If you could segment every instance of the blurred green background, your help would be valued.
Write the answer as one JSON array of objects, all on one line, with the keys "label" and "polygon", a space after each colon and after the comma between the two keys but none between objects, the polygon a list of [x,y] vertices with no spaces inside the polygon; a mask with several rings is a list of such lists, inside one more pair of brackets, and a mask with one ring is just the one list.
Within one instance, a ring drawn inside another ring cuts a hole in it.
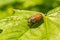
[{"label": "blurred green background", "polygon": [[[16,9],[25,10],[37,11],[38,12],[47,13],[48,11],[53,9],[59,6],[60,6],[60,0],[0,0],[0,10],[1,12],[0,13],[3,13],[3,15],[6,15],[4,14],[8,9],[9,14],[10,13],[12,13],[12,9]],[[3,12],[3,11],[4,11],[5,12]]]}]

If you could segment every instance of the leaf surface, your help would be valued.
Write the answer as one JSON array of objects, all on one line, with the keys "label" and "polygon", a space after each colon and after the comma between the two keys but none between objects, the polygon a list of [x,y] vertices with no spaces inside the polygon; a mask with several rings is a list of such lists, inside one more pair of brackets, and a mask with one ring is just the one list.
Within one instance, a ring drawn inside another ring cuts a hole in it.
[{"label": "leaf surface", "polygon": [[1,19],[0,22],[0,29],[3,30],[0,34],[0,40],[60,40],[60,7],[59,7],[55,9],[53,9],[53,10],[48,12],[47,14],[48,15],[43,17],[43,21],[41,21],[37,23],[30,26],[29,24],[28,26],[28,19],[32,16],[38,13],[41,13],[39,12],[31,11],[19,10],[15,10],[15,12],[13,16],[7,17],[5,19]]}]

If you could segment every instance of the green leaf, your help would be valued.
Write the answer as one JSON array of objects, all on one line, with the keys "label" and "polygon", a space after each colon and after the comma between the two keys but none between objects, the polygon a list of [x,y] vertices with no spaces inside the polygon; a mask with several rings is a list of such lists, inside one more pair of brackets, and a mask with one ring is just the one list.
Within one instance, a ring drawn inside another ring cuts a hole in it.
[{"label": "green leaf", "polygon": [[13,3],[16,1],[14,0],[8,0],[10,1],[6,0],[0,0],[0,7],[1,7],[8,4]]},{"label": "green leaf", "polygon": [[26,0],[23,4],[23,8],[26,8],[31,6],[40,5],[43,3],[43,0]]},{"label": "green leaf", "polygon": [[47,38],[49,40],[60,40],[60,7],[54,9],[50,11],[49,11],[45,19],[45,24],[46,28]]},{"label": "green leaf", "polygon": [[9,8],[8,8],[4,11],[5,10],[2,11],[1,9],[0,14],[0,19],[2,19],[6,17],[12,16],[14,12],[13,8],[11,7]]},{"label": "green leaf", "polygon": [[[3,30],[0,34],[0,40],[60,40],[60,19],[59,21],[60,17],[60,7],[57,8],[53,10],[48,12],[47,16],[43,16],[43,20],[30,26],[28,23],[28,19],[32,16],[38,13],[39,13],[41,12],[29,11],[19,10],[15,10],[15,12],[13,16],[8,17],[4,19],[1,19],[0,22],[0,29]],[[58,15],[58,16],[57,17],[57,15]]]}]

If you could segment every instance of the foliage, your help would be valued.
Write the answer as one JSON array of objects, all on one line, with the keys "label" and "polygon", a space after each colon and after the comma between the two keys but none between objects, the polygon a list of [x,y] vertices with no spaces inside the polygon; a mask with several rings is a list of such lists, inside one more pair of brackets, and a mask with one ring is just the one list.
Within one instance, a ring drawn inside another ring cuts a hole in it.
[{"label": "foliage", "polygon": [[[60,0],[0,0],[0,40],[60,40],[60,6],[59,8],[60,4]],[[43,20],[39,21],[39,22],[32,25],[28,23],[28,19],[32,16],[38,13],[39,13],[42,12],[43,16]]]},{"label": "foliage", "polygon": [[19,9],[28,10],[32,10],[41,12],[46,13],[50,10],[59,6],[60,6],[60,1],[58,0],[8,0],[10,1],[7,0],[3,1],[5,0],[0,0],[0,9],[3,10],[9,8],[7,7],[11,7],[15,9]]},{"label": "foliage", "polygon": [[28,26],[28,19],[33,15],[38,13],[40,12],[31,11],[17,10],[13,10],[15,11],[14,15],[10,16],[0,20],[0,29],[2,30],[0,34],[0,40],[60,40],[60,7],[57,8],[52,10],[47,13],[47,16],[43,16],[43,20],[37,23],[30,26],[29,24]]}]

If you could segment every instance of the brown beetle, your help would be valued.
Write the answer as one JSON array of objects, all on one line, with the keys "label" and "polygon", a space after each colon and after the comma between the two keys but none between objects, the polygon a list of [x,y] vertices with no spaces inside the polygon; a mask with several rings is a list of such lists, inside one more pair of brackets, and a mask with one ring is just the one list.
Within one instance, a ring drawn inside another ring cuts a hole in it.
[{"label": "brown beetle", "polygon": [[37,14],[33,16],[28,20],[28,23],[34,23],[32,24],[39,22],[42,18],[43,20],[43,15],[41,14]]}]

